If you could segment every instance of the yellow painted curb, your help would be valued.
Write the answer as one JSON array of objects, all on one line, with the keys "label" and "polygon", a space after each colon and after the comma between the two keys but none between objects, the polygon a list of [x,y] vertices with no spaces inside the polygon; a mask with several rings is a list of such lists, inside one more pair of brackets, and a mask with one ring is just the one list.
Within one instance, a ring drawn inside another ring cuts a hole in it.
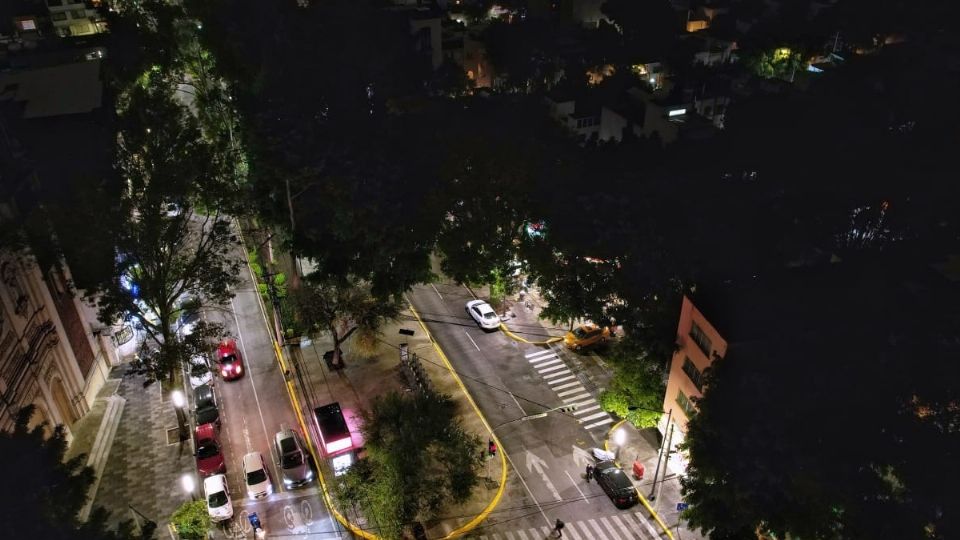
[{"label": "yellow painted curb", "polygon": [[[255,295],[258,301],[264,321],[270,335],[276,357],[283,374],[286,388],[293,409],[297,417],[298,423],[307,442],[309,450],[317,469],[317,476],[320,482],[324,501],[330,511],[338,521],[356,535],[368,540],[380,540],[378,536],[363,530],[353,524],[337,511],[328,490],[320,464],[319,458],[311,437],[307,436],[309,432],[303,419],[293,382],[287,379],[287,368],[279,344],[273,335],[259,291],[255,291]],[[246,245],[242,235],[242,230],[237,221],[237,229],[241,244],[246,254]],[[245,257],[246,264],[254,283],[259,283],[252,269],[249,265],[249,259]]]},{"label": "yellow painted curb", "polygon": [[515,334],[503,323],[501,323],[500,328],[505,334],[513,339],[527,344],[536,345],[548,345],[563,340],[563,337],[553,337],[545,341],[537,342],[530,341],[522,337]]},{"label": "yellow painted curb", "polygon": [[498,454],[501,462],[501,475],[498,490],[491,502],[476,516],[467,523],[443,537],[450,539],[455,538],[477,527],[490,514],[500,501],[504,493],[507,474],[507,463],[505,450],[494,433],[490,425],[455,371],[444,353],[437,343],[414,307],[408,300],[408,304],[411,311],[428,337],[449,371],[477,413],[499,450]]},{"label": "yellow painted curb", "polygon": [[[670,540],[675,540],[669,529],[663,522],[659,516],[652,507],[649,502],[635,486],[634,488],[641,502],[664,532]],[[615,424],[608,430],[607,435],[604,441],[604,450],[609,451],[609,440],[613,432],[627,421],[624,419]],[[616,463],[619,468],[620,464]]]}]

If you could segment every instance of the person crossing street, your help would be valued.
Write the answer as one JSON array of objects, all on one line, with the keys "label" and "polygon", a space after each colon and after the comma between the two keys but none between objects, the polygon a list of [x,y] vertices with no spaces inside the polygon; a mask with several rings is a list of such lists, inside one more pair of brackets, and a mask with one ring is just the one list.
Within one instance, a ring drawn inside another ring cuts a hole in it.
[{"label": "person crossing street", "polygon": [[592,465],[588,464],[586,466],[586,480],[589,484],[593,475],[594,468]]},{"label": "person crossing street", "polygon": [[562,529],[563,529],[565,525],[563,521],[562,521],[558,518],[555,523],[555,527],[554,531],[556,534],[556,538],[561,538],[562,536]]}]

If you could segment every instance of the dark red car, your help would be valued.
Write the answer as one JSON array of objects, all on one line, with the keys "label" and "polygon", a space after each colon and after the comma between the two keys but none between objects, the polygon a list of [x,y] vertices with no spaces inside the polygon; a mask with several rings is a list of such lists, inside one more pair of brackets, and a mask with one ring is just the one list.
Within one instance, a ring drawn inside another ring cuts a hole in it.
[{"label": "dark red car", "polygon": [[197,426],[195,431],[196,445],[196,457],[197,467],[200,475],[204,477],[216,474],[221,474],[226,473],[224,457],[218,439],[218,433],[216,427],[213,423],[208,423]]},{"label": "dark red car", "polygon": [[217,349],[217,359],[221,376],[225,381],[234,380],[242,376],[244,372],[244,368],[242,358],[234,340],[230,339],[226,339],[221,341]]}]

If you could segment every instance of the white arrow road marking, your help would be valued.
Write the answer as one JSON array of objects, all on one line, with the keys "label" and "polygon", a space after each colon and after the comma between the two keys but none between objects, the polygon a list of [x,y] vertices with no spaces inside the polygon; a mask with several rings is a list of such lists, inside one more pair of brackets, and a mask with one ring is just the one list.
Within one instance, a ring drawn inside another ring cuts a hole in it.
[{"label": "white arrow road marking", "polygon": [[573,453],[573,457],[575,462],[577,466],[585,468],[587,464],[591,464],[595,462],[590,452],[575,445],[572,445]]},{"label": "white arrow road marking", "polygon": [[548,467],[545,461],[537,456],[531,450],[526,450],[526,459],[528,472],[533,472],[534,468],[556,500],[563,500],[546,474],[546,469]]}]

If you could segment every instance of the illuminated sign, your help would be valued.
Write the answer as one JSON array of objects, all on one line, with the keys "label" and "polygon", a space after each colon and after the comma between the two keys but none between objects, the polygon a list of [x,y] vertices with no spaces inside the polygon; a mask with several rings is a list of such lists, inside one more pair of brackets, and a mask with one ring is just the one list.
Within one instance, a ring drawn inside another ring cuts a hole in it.
[{"label": "illuminated sign", "polygon": [[335,402],[324,406],[318,407],[314,409],[316,421],[324,452],[327,456],[352,448],[352,438],[348,427],[339,404]]},{"label": "illuminated sign", "polygon": [[683,115],[686,113],[686,108],[681,108],[683,109],[677,109],[669,111],[668,114],[669,117],[673,117]]}]

